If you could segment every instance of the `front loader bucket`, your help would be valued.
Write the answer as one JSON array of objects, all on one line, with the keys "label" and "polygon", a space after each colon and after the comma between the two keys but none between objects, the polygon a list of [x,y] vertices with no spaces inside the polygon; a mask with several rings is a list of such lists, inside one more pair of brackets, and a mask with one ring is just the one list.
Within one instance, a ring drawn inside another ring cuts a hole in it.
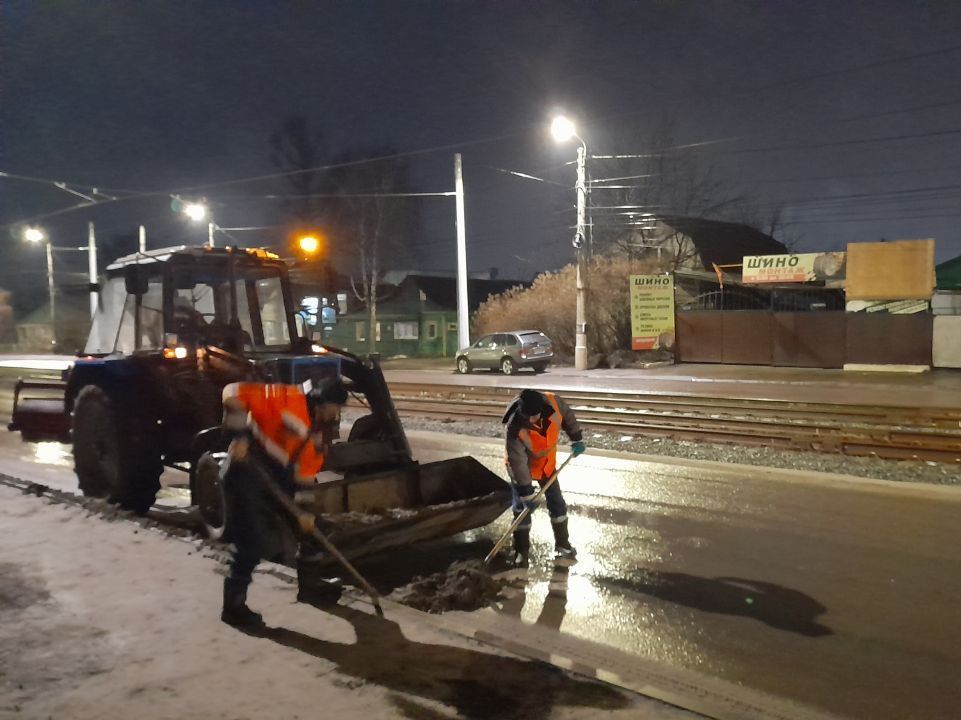
[{"label": "front loader bucket", "polygon": [[21,432],[22,440],[32,442],[50,440],[69,442],[70,434],[70,418],[66,411],[65,402],[66,383],[54,380],[29,380],[19,379],[15,387],[12,419],[8,426],[8,430]]},{"label": "front loader bucket", "polygon": [[422,541],[446,537],[489,524],[510,506],[510,489],[507,483],[472,457],[466,456],[422,465],[413,463],[395,470],[332,481],[298,495],[298,504],[321,518],[332,542],[350,559]]}]

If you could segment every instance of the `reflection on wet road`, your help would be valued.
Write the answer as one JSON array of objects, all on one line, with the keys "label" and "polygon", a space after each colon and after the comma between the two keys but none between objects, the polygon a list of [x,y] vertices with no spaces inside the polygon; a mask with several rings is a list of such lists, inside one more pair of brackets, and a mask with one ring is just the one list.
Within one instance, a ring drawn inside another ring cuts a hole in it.
[{"label": "reflection on wet road", "polygon": [[[775,471],[648,462],[587,454],[568,466],[560,480],[569,504],[572,542],[579,548],[579,562],[560,576],[552,564],[552,538],[545,510],[535,514],[533,561],[526,586],[518,581],[501,611],[577,636],[850,717],[863,718],[956,718],[961,692],[953,678],[961,662],[961,630],[955,620],[961,604],[961,493],[955,488],[912,487],[795,478]],[[503,476],[501,445],[424,434],[415,434],[414,443],[423,462],[466,451]],[[471,540],[492,539],[507,526],[504,517],[491,527],[469,534]]]},{"label": "reflection on wet road", "polygon": [[[571,537],[580,554],[573,567],[554,567],[550,526],[544,509],[534,515],[532,566],[528,574],[515,573],[500,613],[644,658],[691,670],[853,718],[957,718],[961,692],[954,678],[961,661],[961,626],[955,621],[961,604],[961,492],[957,488],[903,487],[867,482],[847,483],[755,468],[728,468],[660,460],[655,462],[588,454],[570,464],[560,479],[570,506]],[[481,558],[508,524],[506,515],[490,526],[404,553],[402,564],[392,555],[363,562],[383,589],[407,582],[413,572],[432,572],[453,559]],[[56,443],[29,445],[4,432],[0,436],[0,472],[66,489],[76,488],[69,451]],[[411,433],[411,445],[422,462],[469,453],[503,476],[503,451],[501,443],[439,434]],[[183,502],[182,492],[171,486],[165,503]],[[166,483],[183,482],[185,476],[170,472]]]}]

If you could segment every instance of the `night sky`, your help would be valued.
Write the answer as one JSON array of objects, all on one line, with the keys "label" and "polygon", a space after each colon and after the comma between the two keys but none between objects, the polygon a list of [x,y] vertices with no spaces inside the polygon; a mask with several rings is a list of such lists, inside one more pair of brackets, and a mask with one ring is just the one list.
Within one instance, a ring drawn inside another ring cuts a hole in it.
[{"label": "night sky", "polygon": [[[546,133],[554,109],[570,112],[593,154],[644,153],[651,147],[624,147],[625,136],[649,137],[667,116],[675,117],[673,143],[704,143],[691,153],[751,199],[760,217],[780,206],[800,250],[837,249],[851,241],[935,237],[939,262],[961,254],[961,4],[954,2],[759,1],[425,2],[358,0],[351,2],[70,2],[2,0],[0,9],[0,171],[121,191],[175,191],[208,197],[222,227],[269,226],[282,222],[278,203],[261,196],[290,190],[279,180],[216,187],[216,183],[276,172],[269,159],[269,135],[291,114],[305,115],[325,136],[332,155],[353,147],[390,145],[409,156],[412,190],[433,192],[453,189],[453,152],[464,153],[470,270],[498,267],[502,276],[523,278],[570,260],[575,147],[555,145]],[[206,230],[181,223],[162,194],[39,219],[59,246],[85,243],[87,221],[95,221],[99,236],[135,235],[137,223],[147,224],[150,246],[204,241]],[[43,255],[10,236],[9,224],[68,207],[81,200],[47,184],[0,178],[0,240],[9,249],[0,284],[21,294],[43,282]],[[417,199],[424,228],[397,266],[442,270],[455,268],[453,198]],[[234,234],[251,245],[281,242],[284,228]],[[552,182],[527,181],[497,170],[527,172]],[[590,167],[595,178],[605,175],[599,160]]]}]

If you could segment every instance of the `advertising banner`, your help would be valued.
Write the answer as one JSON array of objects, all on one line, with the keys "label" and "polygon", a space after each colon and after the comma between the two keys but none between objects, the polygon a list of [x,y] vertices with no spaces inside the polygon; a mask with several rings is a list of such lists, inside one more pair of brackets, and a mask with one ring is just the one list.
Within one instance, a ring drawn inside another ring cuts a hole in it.
[{"label": "advertising banner", "polygon": [[674,290],[673,276],[668,275],[631,275],[629,279],[630,287],[632,350],[673,349],[675,333]]},{"label": "advertising banner", "polygon": [[845,252],[831,252],[829,253],[810,253],[783,255],[743,256],[742,281],[746,283],[799,283],[817,280],[837,280],[844,276]]}]

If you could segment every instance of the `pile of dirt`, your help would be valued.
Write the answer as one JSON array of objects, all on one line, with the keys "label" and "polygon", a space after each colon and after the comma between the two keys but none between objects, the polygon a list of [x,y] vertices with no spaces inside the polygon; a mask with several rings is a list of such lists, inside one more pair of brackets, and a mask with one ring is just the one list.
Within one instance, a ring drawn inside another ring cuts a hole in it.
[{"label": "pile of dirt", "polygon": [[454,562],[446,571],[423,577],[415,577],[412,583],[396,591],[395,596],[398,601],[416,609],[432,613],[440,613],[450,611],[472,611],[491,605],[498,597],[505,581],[493,578],[480,560]]}]

